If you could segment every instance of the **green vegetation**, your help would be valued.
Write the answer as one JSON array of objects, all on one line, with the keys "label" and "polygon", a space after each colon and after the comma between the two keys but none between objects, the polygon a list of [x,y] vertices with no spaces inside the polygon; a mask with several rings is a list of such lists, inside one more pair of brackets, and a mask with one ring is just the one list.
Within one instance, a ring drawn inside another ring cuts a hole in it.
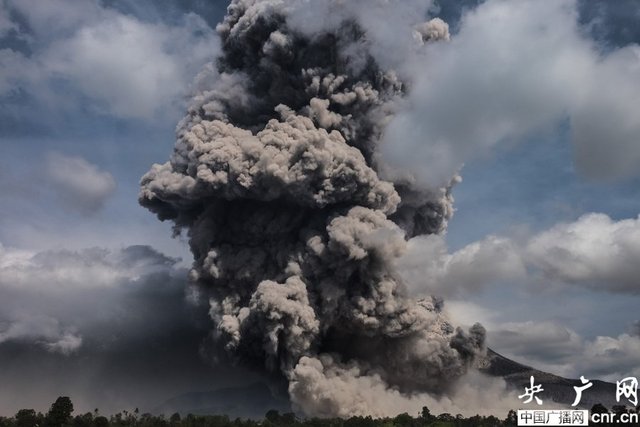
[{"label": "green vegetation", "polygon": [[[390,418],[352,417],[347,419],[335,418],[320,419],[316,418],[300,418],[292,413],[280,413],[275,410],[268,411],[262,420],[232,419],[225,415],[197,415],[189,414],[185,416],[175,413],[168,418],[147,413],[140,414],[137,408],[133,412],[123,411],[108,418],[99,414],[98,409],[84,414],[73,416],[73,405],[69,397],[59,397],[51,406],[47,414],[37,413],[32,409],[21,409],[12,418],[0,417],[0,427],[468,427],[509,427],[518,425],[516,411],[511,410],[503,420],[493,416],[482,416],[478,415],[466,418],[459,414],[454,416],[448,413],[433,415],[427,407],[423,407],[421,412],[415,416],[405,413]],[[597,404],[592,408],[592,412],[604,413],[609,411],[603,405]],[[614,406],[613,412],[620,414],[627,409],[621,406]]]}]

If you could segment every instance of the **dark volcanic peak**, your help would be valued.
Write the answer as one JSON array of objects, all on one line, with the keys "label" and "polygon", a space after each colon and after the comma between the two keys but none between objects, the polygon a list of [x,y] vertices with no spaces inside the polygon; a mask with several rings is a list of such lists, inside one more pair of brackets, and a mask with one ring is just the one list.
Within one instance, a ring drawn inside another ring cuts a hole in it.
[{"label": "dark volcanic peak", "polygon": [[[524,392],[525,387],[530,387],[530,376],[535,377],[535,383],[542,385],[544,391],[538,396],[543,400],[551,400],[557,403],[570,406],[576,397],[574,386],[583,386],[579,379],[569,379],[535,369],[509,359],[488,348],[485,359],[478,360],[477,365],[479,370],[491,376],[503,378],[511,388]],[[594,386],[583,392],[581,400],[578,406],[585,409],[590,409],[595,403],[600,403],[609,408],[625,403],[616,401],[616,388],[615,384],[603,381],[590,379]]]}]

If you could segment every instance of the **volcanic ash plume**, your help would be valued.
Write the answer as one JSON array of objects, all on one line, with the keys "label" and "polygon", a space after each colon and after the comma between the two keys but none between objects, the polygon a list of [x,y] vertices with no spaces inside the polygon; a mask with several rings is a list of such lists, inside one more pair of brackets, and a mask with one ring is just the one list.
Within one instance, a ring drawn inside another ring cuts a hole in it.
[{"label": "volcanic ash plume", "polygon": [[[384,396],[409,397],[417,393],[446,394],[484,346],[484,327],[476,325],[466,332],[449,324],[441,313],[442,303],[436,299],[415,300],[407,297],[393,262],[404,252],[407,237],[442,232],[453,210],[449,189],[418,189],[409,178],[383,178],[394,173],[386,172],[377,148],[385,127],[408,89],[392,69],[382,69],[371,53],[366,29],[340,1],[322,1],[333,18],[340,17],[338,25],[314,31],[293,24],[290,18],[310,3],[278,0],[235,0],[218,29],[222,42],[222,56],[207,72],[216,74],[208,85],[204,77],[187,115],[178,126],[175,150],[169,162],[155,166],[142,178],[140,202],[163,220],[174,221],[177,233],[186,229],[194,259],[192,278],[209,296],[216,340],[236,362],[264,369],[286,379],[293,407],[310,415],[337,416],[392,413],[379,402]],[[426,43],[448,38],[447,26],[441,19],[407,29],[417,49]]]}]

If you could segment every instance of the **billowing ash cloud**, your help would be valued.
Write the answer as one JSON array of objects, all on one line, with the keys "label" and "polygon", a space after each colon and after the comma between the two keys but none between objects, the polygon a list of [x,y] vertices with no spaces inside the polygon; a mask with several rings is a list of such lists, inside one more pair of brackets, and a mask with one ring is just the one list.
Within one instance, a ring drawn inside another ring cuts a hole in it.
[{"label": "billowing ash cloud", "polygon": [[[408,237],[443,232],[453,210],[448,188],[430,189],[417,187],[412,180],[384,167],[377,148],[385,127],[412,82],[402,81],[392,69],[384,69],[373,57],[366,26],[358,20],[354,6],[332,1],[313,6],[330,12],[331,22],[304,31],[289,18],[294,15],[297,22],[307,2],[238,0],[232,2],[224,20],[217,29],[222,41],[222,56],[200,76],[197,93],[187,115],[178,126],[176,147],[169,162],[154,166],[141,180],[140,202],[163,220],[174,221],[177,233],[186,229],[194,259],[192,277],[210,297],[216,339],[232,359],[285,378],[294,407],[310,415],[386,414],[393,411],[375,403],[389,394],[406,397],[419,392],[446,394],[484,347],[485,330],[479,323],[466,332],[451,325],[441,313],[442,302],[433,298],[417,300],[408,297],[393,263],[405,250]],[[436,20],[404,29],[418,50],[423,44],[449,38],[446,23]],[[355,389],[367,383],[370,389],[344,400],[345,390]],[[380,389],[379,400],[370,395]]]}]

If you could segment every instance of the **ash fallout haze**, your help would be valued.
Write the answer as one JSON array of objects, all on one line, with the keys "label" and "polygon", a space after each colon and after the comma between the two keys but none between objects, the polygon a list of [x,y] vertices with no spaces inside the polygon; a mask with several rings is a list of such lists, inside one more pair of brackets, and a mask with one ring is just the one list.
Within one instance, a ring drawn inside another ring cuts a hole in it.
[{"label": "ash fallout haze", "polygon": [[0,198],[0,415],[11,415],[21,408],[44,410],[58,395],[70,395],[79,410],[160,409],[163,402],[186,393],[260,383],[301,417],[392,416],[427,406],[436,412],[503,415],[521,405],[518,389],[481,369],[491,351],[556,375],[613,381],[640,374],[640,172],[640,4],[636,2],[574,1],[316,0],[150,1],[0,0]]}]

